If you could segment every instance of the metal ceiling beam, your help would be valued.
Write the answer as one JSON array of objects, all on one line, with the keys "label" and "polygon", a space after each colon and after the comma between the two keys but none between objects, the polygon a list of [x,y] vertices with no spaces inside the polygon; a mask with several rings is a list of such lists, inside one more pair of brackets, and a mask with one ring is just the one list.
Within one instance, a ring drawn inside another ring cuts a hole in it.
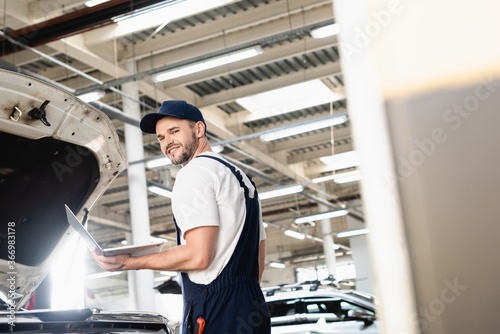
[{"label": "metal ceiling beam", "polygon": [[[288,140],[276,141],[269,144],[269,153],[272,153],[284,151],[296,150],[313,146],[319,145],[331,141],[331,131],[323,131],[316,133],[307,135],[294,138],[288,138]],[[351,137],[351,131],[350,127],[343,127],[341,128],[335,128],[333,132],[335,141],[344,140],[349,140]]]},{"label": "metal ceiling beam", "polygon": [[347,111],[343,111],[334,114],[321,117],[312,118],[301,122],[290,123],[290,124],[265,130],[263,131],[255,132],[250,134],[228,139],[215,142],[214,144],[219,145],[224,145],[241,141],[245,141],[250,139],[257,138],[265,134],[272,133],[280,130],[284,130],[298,126],[304,125],[308,124],[312,122],[319,122],[323,120],[328,120],[334,117],[347,116]]},{"label": "metal ceiling beam", "polygon": [[[261,92],[284,87],[298,83],[315,79],[319,79],[333,75],[337,75],[341,73],[340,62],[336,62],[320,66],[318,66],[281,76],[261,82],[257,82],[212,94],[202,98],[200,102],[200,106],[203,107],[215,105],[219,105],[232,102],[236,99],[253,95]],[[244,118],[240,118],[238,122],[243,123],[253,121],[259,119],[269,117],[263,114],[257,115],[248,113]]]},{"label": "metal ceiling beam", "polygon": [[[61,40],[57,40],[46,45],[56,50],[60,53],[66,55],[79,61],[93,69],[97,69],[113,78],[130,75],[130,72],[126,71],[114,58],[110,58],[110,55],[113,55],[116,50],[108,49],[104,46],[98,51],[88,49],[81,35],[77,35]],[[106,78],[101,78],[101,80],[109,80]]]},{"label": "metal ceiling beam", "polygon": [[[219,49],[213,52],[203,53],[202,55],[191,58],[184,58],[180,61],[157,67],[131,75],[117,79],[107,81],[100,84],[89,86],[83,89],[77,90],[76,94],[83,94],[103,87],[109,89],[131,81],[136,81],[149,78],[155,74],[163,72],[184,66],[196,63],[223,55],[259,45],[261,46],[272,45],[276,43],[287,41],[298,36],[304,36],[308,35],[310,31],[319,26],[330,24],[334,21],[332,20],[328,20],[320,23],[295,29],[287,32],[274,35],[269,37],[254,39],[248,42],[236,45],[231,47]],[[199,49],[197,53],[199,55]]]},{"label": "metal ceiling beam", "polygon": [[[351,142],[346,144],[335,147],[333,151],[331,147],[326,147],[314,150],[312,150],[301,153],[290,154],[287,158],[287,163],[292,164],[301,163],[318,159],[322,157],[332,155],[334,150],[335,154],[347,152],[353,150],[353,146]],[[309,170],[309,172],[317,170],[316,168]]]},{"label": "metal ceiling beam", "polygon": [[[102,88],[103,82],[65,63],[51,56],[45,54],[32,47],[25,45],[20,42],[9,36],[3,31],[0,30],[0,36],[4,38],[13,44],[17,46],[31,51],[47,60],[48,60],[60,66],[64,67],[73,72],[91,81],[97,83]],[[150,108],[149,106],[136,99],[129,95],[114,87],[109,87],[109,89],[137,103],[146,107],[146,108]]]},{"label": "metal ceiling beam", "polygon": [[[176,0],[113,0],[93,7],[89,7],[76,11],[71,12],[58,17],[29,26],[8,32],[8,35],[23,44],[32,47],[42,45],[61,38],[77,34],[113,23],[112,18],[131,11],[142,8],[161,2],[171,2]],[[8,40],[3,40],[0,49],[0,54],[5,55],[19,51],[19,45]]]},{"label": "metal ceiling beam", "polygon": [[[316,20],[320,21],[332,17],[333,11],[331,0],[276,1],[275,0],[247,9],[242,16],[240,11],[235,15],[216,16],[215,20],[208,20],[182,32],[182,34],[174,33],[157,34],[154,39],[149,39],[145,41],[138,40],[135,49],[126,50],[121,56],[121,61],[134,59],[139,60],[154,54],[163,53],[175,49],[185,48],[190,45],[206,40],[213,40],[223,35],[230,35],[234,32],[244,30],[253,30],[255,34],[264,32],[263,36],[274,33],[275,29],[270,29],[268,22],[278,22],[284,18],[286,23],[281,32],[306,24],[312,23]],[[93,47],[112,40],[113,36],[110,26],[105,28],[84,33],[88,47]],[[235,44],[242,43],[242,35],[238,35]],[[176,26],[174,20],[171,25]],[[318,14],[312,14],[315,10]],[[291,7],[289,12],[287,6]],[[254,29],[263,29],[257,31]]]},{"label": "metal ceiling beam", "polygon": [[[307,12],[307,21],[302,20],[302,15],[290,18],[284,17],[276,21],[270,20],[252,28],[237,26],[238,21],[231,22],[235,31],[231,33],[221,28],[226,24],[220,25],[214,22],[199,24],[189,29],[172,34],[168,33],[164,37],[155,39],[157,50],[144,55],[139,61],[138,67],[140,72],[147,70],[158,64],[174,63],[186,59],[193,58],[199,55],[201,49],[205,53],[210,53],[224,48],[228,48],[260,39],[260,44],[264,47],[270,44],[280,43],[281,47],[298,39],[302,39],[308,36],[310,29],[306,27],[318,27],[332,21],[331,12],[318,9],[314,9],[314,13]],[[307,40],[302,40],[302,51],[315,45]],[[214,36],[209,35],[208,38],[201,38],[204,34],[204,29],[215,30]],[[143,53],[140,41],[132,49]],[[178,45],[172,43],[172,39],[179,40]],[[134,59],[130,57],[120,56],[124,59]],[[262,17],[269,18],[264,14],[258,21],[262,21]],[[325,43],[325,40],[319,42]]]},{"label": "metal ceiling beam", "polygon": [[[251,69],[271,63],[302,56],[313,52],[338,45],[336,37],[321,39],[315,39],[308,36],[305,36],[300,39],[292,40],[280,45],[264,49],[263,54],[240,61],[238,63],[222,66],[188,75],[170,80],[164,84],[164,88],[168,90],[175,87],[188,85],[205,81],[223,76],[227,76],[231,74],[240,72]],[[307,49],[303,48],[306,43]]]}]

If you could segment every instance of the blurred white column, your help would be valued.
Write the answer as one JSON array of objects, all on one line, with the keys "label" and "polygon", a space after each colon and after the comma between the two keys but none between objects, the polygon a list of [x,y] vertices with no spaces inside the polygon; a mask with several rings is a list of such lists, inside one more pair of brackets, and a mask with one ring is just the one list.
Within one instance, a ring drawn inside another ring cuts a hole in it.
[{"label": "blurred white column", "polygon": [[[327,267],[329,275],[333,275],[335,279],[337,278],[336,273],[336,266],[335,245],[333,239],[330,219],[324,219],[320,221],[323,241],[323,247],[325,255],[325,260]],[[332,210],[326,206],[322,204],[318,205],[319,212],[324,212]]]},{"label": "blurred white column", "polygon": [[[366,234],[354,236],[349,238],[349,244],[352,252],[351,257],[355,267],[356,273],[356,289],[362,291],[374,293],[374,279],[372,269],[371,257]],[[354,230],[367,228],[365,224],[349,216],[346,217],[348,230]]]},{"label": "blurred white column", "polygon": [[[133,244],[142,244],[150,242],[150,231],[147,182],[144,163],[137,163],[130,166],[127,171],[129,190],[130,214],[132,237]],[[154,276],[152,271],[148,270],[140,270],[128,275],[135,276],[129,289],[133,289],[130,294],[131,297],[136,296],[137,309],[143,311],[155,311],[154,294]],[[124,123],[126,153],[128,161],[139,161],[144,159],[142,131],[138,127]],[[137,103],[125,97],[122,98],[123,110],[127,115],[137,119],[141,118],[140,111],[140,107]],[[138,86],[135,80],[122,85],[121,91],[139,101]],[[131,61],[125,64],[125,68],[131,73],[136,73],[136,65],[135,61]]]}]

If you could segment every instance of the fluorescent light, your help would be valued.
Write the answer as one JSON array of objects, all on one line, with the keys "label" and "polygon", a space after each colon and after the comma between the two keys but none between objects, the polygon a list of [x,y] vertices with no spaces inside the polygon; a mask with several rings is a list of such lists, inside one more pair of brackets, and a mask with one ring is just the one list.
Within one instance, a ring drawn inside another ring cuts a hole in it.
[{"label": "fluorescent light", "polygon": [[279,262],[273,262],[275,261],[269,263],[270,268],[271,267],[281,269],[285,268],[287,266],[283,263]]},{"label": "fluorescent light", "polygon": [[167,22],[194,15],[226,4],[234,0],[190,0],[186,1],[168,2],[165,4],[151,6],[129,14],[119,16],[113,19],[117,24],[117,28],[112,32],[115,38],[135,32],[157,27]]},{"label": "fluorescent light", "polygon": [[335,250],[336,250],[340,249],[340,245],[338,244],[334,244],[336,243],[332,244],[332,248]]},{"label": "fluorescent light", "polygon": [[355,167],[359,165],[359,159],[356,151],[348,151],[350,152],[341,153],[333,155],[319,158],[321,161],[327,165],[322,171],[329,171]]},{"label": "fluorescent light", "polygon": [[271,190],[266,191],[259,193],[259,197],[261,200],[283,196],[301,192],[304,189],[302,185],[298,184],[296,185],[288,186]]},{"label": "fluorescent light", "polygon": [[297,218],[295,221],[296,225],[297,224],[307,223],[313,221],[338,217],[346,215],[349,212],[346,210],[335,210],[337,211],[333,211],[321,213],[309,216]]},{"label": "fluorescent light", "polygon": [[362,176],[360,172],[361,171],[353,171],[351,172],[350,172],[338,174],[337,173],[338,177],[334,179],[334,182],[338,184],[342,184],[352,182],[361,180]]},{"label": "fluorescent light", "polygon": [[305,235],[296,231],[288,229],[284,231],[284,234],[291,237],[301,240],[305,239]]},{"label": "fluorescent light", "polygon": [[311,181],[314,183],[321,183],[330,181],[334,179],[337,174],[333,174],[335,175],[329,175],[312,179]]},{"label": "fluorescent light", "polygon": [[311,36],[316,39],[319,39],[328,37],[339,34],[340,32],[340,25],[336,24],[332,24],[332,25],[323,26],[323,27],[315,29],[311,31]]},{"label": "fluorescent light", "polygon": [[350,237],[362,235],[367,234],[369,231],[369,229],[363,228],[365,229],[361,229],[355,230],[345,231],[337,233],[337,237],[340,238]]},{"label": "fluorescent light", "polygon": [[91,1],[86,1],[85,4],[87,7],[92,7],[109,1],[111,0],[89,0]]},{"label": "fluorescent light", "polygon": [[338,184],[350,182],[360,180],[361,178],[361,174],[359,170],[353,170],[355,171],[350,171],[348,172],[335,174],[321,177],[312,179],[313,184],[314,183],[320,183],[329,181],[333,180],[334,182]]},{"label": "fluorescent light", "polygon": [[268,117],[306,108],[342,99],[346,96],[342,94],[335,93],[320,80],[318,79],[301,83],[242,98],[235,100],[247,110],[257,115],[263,114]]},{"label": "fluorescent light", "polygon": [[340,116],[334,116],[330,118],[322,118],[319,120],[305,123],[295,126],[289,126],[279,129],[279,128],[272,132],[261,135],[260,139],[264,141],[271,141],[303,133],[309,132],[328,127],[336,125],[341,124],[347,121],[347,117],[344,115]]},{"label": "fluorescent light", "polygon": [[242,50],[222,56],[210,59],[205,61],[190,65],[182,67],[177,68],[169,71],[158,74],[153,76],[153,81],[158,82],[164,81],[187,75],[202,71],[245,59],[261,54],[264,50],[259,46],[254,47]]},{"label": "fluorescent light", "polygon": [[98,91],[94,91],[77,96],[77,97],[83,101],[88,103],[91,102],[96,101],[104,97],[105,96],[105,92],[101,90],[96,90]]},{"label": "fluorescent light", "polygon": [[107,272],[100,272],[87,275],[87,279],[95,279],[109,277],[120,275],[124,271],[119,271],[109,272],[105,271]]},{"label": "fluorescent light", "polygon": [[172,192],[164,188],[157,186],[150,185],[152,186],[148,186],[148,190],[152,192],[165,197],[170,198],[172,197]]},{"label": "fluorescent light", "polygon": [[165,157],[161,157],[159,158],[150,160],[145,163],[146,167],[150,169],[168,165],[171,164],[171,160]]},{"label": "fluorescent light", "polygon": [[177,276],[178,272],[172,271],[161,271],[159,272],[161,275],[173,277]]}]

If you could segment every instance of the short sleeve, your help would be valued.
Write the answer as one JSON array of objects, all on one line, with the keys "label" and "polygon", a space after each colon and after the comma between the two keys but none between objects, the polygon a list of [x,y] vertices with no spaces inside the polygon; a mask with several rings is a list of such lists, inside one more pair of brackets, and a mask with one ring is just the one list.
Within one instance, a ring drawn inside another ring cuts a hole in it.
[{"label": "short sleeve", "polygon": [[190,168],[183,169],[178,173],[173,190],[172,199],[172,203],[173,213],[177,224],[182,232],[182,240],[187,231],[194,228],[204,226],[219,226],[219,217],[215,192],[217,188],[218,181],[214,173],[207,169],[199,166],[190,166]]},{"label": "short sleeve", "polygon": [[260,237],[260,241],[265,240],[266,238],[266,234],[264,225],[262,217],[262,211],[260,197],[259,200],[259,223]]}]

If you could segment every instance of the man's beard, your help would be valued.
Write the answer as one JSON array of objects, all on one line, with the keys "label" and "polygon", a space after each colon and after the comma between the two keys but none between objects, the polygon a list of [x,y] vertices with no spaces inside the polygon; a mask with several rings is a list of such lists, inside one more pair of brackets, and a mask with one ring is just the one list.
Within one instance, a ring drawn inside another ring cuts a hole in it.
[{"label": "man's beard", "polygon": [[183,150],[180,156],[175,160],[171,160],[172,164],[176,166],[185,164],[191,160],[197,148],[198,144],[198,140],[194,132],[193,131],[192,140],[192,141],[188,143],[184,146],[183,144],[182,146]]}]

